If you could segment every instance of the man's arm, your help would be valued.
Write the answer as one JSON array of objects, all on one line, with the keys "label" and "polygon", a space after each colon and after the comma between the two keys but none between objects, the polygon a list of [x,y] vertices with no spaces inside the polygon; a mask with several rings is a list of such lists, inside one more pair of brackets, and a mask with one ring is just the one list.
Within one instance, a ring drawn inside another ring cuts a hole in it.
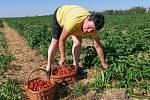
[{"label": "man's arm", "polygon": [[64,28],[59,39],[59,48],[61,56],[61,58],[59,62],[60,65],[63,65],[64,64],[66,60],[65,51],[65,44],[66,40],[69,35],[65,30]]},{"label": "man's arm", "polygon": [[106,63],[104,54],[101,42],[100,42],[99,38],[94,38],[93,40],[94,46],[97,52],[99,57],[100,57],[101,65],[102,63],[103,68],[107,69],[108,68],[108,64]]}]

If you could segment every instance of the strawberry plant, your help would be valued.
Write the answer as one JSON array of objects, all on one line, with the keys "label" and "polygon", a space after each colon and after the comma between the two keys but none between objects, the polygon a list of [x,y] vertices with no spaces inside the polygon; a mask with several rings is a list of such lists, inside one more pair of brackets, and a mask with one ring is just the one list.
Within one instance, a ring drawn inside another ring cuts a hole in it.
[{"label": "strawberry plant", "polygon": [[9,80],[3,84],[0,85],[0,100],[22,100],[21,95],[22,95],[22,91],[21,87],[19,87],[16,80]]},{"label": "strawberry plant", "polygon": [[0,57],[0,75],[2,75],[8,68],[10,65],[10,63],[13,59],[14,61],[14,59],[13,55],[9,54],[3,55],[5,54],[1,54]]},{"label": "strawberry plant", "polygon": [[0,28],[3,28],[3,22],[0,18]]},{"label": "strawberry plant", "polygon": [[94,47],[92,46],[88,46],[85,48],[83,48],[83,56],[84,60],[83,58],[83,63],[82,63],[84,67],[84,68],[88,68],[96,63],[93,63],[93,59],[97,56],[97,53]]},{"label": "strawberry plant", "polygon": [[0,54],[8,52],[7,51],[7,42],[5,38],[3,33],[0,32]]},{"label": "strawberry plant", "polygon": [[85,89],[85,88],[82,84],[78,82],[79,83],[76,83],[74,88],[76,89],[71,90],[71,96],[79,96],[83,94]]},{"label": "strawberry plant", "polygon": [[1,75],[7,70],[9,66],[11,61],[14,60],[14,56],[8,53],[7,48],[7,42],[3,34],[3,33],[0,32],[0,75]]}]

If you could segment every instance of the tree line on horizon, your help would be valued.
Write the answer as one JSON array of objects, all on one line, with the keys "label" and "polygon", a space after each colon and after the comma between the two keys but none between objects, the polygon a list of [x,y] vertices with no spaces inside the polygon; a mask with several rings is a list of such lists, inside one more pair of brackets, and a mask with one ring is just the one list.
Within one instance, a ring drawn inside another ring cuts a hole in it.
[{"label": "tree line on horizon", "polygon": [[140,7],[135,7],[125,10],[107,10],[100,12],[90,11],[90,12],[95,14],[96,13],[110,14],[113,14],[111,15],[116,14],[124,14],[137,13],[141,13],[139,14],[146,13],[150,13],[150,7],[148,8],[141,7],[139,6]]}]

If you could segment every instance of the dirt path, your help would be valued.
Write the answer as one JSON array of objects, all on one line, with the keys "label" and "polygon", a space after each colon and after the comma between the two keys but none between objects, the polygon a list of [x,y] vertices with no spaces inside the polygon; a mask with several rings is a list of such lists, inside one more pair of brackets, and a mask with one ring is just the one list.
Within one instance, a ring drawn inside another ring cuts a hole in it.
[{"label": "dirt path", "polygon": [[4,73],[2,81],[4,81],[10,78],[11,79],[17,79],[20,83],[24,83],[24,82],[27,78],[27,77],[31,71],[35,69],[40,67],[44,68],[46,65],[46,59],[37,53],[37,51],[33,50],[27,45],[27,41],[22,37],[15,31],[8,26],[6,22],[4,22],[4,28],[1,30],[5,35],[7,41],[8,49],[12,55],[13,54],[15,56],[15,60],[12,62],[11,63],[10,69],[6,72]]}]

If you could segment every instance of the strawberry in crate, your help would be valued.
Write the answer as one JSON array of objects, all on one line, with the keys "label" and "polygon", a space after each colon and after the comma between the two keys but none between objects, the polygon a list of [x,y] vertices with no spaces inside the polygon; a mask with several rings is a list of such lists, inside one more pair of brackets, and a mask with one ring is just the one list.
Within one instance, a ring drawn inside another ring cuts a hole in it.
[{"label": "strawberry in crate", "polygon": [[76,75],[76,69],[74,65],[66,65],[58,66],[60,65],[55,65],[55,69],[52,71],[52,75],[51,76],[55,81],[57,83],[66,83],[67,81],[67,85],[69,83],[73,83],[75,81]]}]

